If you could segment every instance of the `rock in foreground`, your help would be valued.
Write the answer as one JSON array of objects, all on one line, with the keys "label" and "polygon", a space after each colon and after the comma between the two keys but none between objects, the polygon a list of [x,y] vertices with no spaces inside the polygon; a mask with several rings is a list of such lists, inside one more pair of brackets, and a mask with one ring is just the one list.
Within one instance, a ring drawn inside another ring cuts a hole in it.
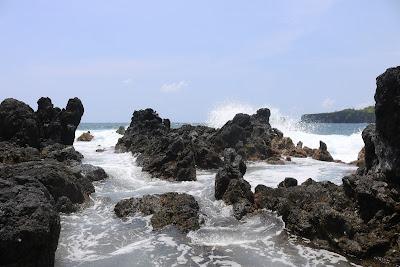
[{"label": "rock in foreground", "polygon": [[124,217],[132,215],[138,212],[142,213],[144,216],[153,215],[151,219],[151,224],[155,230],[161,229],[168,225],[172,225],[176,227],[181,231],[186,233],[192,230],[196,230],[200,227],[199,218],[199,206],[193,196],[183,193],[170,192],[168,193],[153,195],[146,195],[140,198],[132,198],[119,201],[114,208],[115,214],[119,217]]}]

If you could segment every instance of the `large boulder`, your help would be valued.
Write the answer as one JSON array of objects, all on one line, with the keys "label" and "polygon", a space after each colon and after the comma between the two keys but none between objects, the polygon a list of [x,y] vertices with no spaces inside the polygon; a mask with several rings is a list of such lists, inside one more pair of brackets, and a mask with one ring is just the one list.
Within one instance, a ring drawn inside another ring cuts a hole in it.
[{"label": "large boulder", "polygon": [[227,205],[233,205],[234,217],[240,219],[248,213],[252,212],[254,209],[254,198],[253,193],[251,190],[251,186],[243,177],[246,171],[246,166],[241,156],[232,148],[229,148],[224,150],[224,166],[218,169],[215,179],[215,198],[218,200],[222,199]]},{"label": "large boulder", "polygon": [[54,201],[51,195],[43,185],[35,179],[31,177],[22,175],[23,176],[12,176],[5,179],[1,175],[0,182],[0,266],[23,266],[32,267],[41,266],[46,267],[54,266],[54,257],[57,247],[60,230],[60,218],[53,205]]},{"label": "large boulder", "polygon": [[146,216],[148,215],[152,215],[151,222],[153,229],[158,230],[163,228],[168,225],[172,225],[181,231],[186,233],[192,230],[196,230],[200,228],[199,217],[199,206],[193,196],[183,193],[169,192],[171,193],[167,193],[156,195],[146,195],[140,198],[133,198],[122,200],[116,204],[114,209],[115,213],[118,217],[124,217],[132,215],[139,212]]},{"label": "large boulder", "polygon": [[62,196],[68,197],[73,203],[82,203],[87,199],[88,195],[94,192],[94,187],[89,179],[73,171],[69,167],[62,163],[50,160],[43,161],[35,161],[27,162],[11,165],[6,165],[0,168],[0,177],[7,179],[10,177],[21,176],[28,176],[37,180],[45,186],[56,202]]},{"label": "large boulder", "polygon": [[315,150],[314,154],[313,154],[312,158],[316,160],[323,161],[331,162],[334,161],[332,156],[331,155],[328,151],[327,149],[327,145],[324,142],[320,141],[320,145],[319,149]]},{"label": "large boulder", "polygon": [[389,179],[399,180],[400,174],[400,87],[400,67],[386,69],[385,73],[377,77],[377,87],[375,95],[375,105],[376,125],[370,125],[364,130],[362,135],[365,143],[365,173],[383,173]]},{"label": "large boulder", "polygon": [[235,115],[233,119],[229,121],[220,129],[216,132],[212,140],[216,148],[217,152],[221,152],[226,148],[233,148],[247,160],[264,160],[272,156],[277,156],[276,152],[272,149],[271,143],[272,139],[282,133],[272,128],[269,123],[270,112],[268,108],[258,109],[257,114],[249,115],[240,113]]},{"label": "large boulder", "polygon": [[26,104],[20,101],[10,98],[8,98],[0,103],[0,140],[14,142],[22,146],[28,145],[29,146],[39,148],[40,142],[40,134],[39,129],[34,111]]},{"label": "large boulder", "polygon": [[143,170],[148,172],[154,177],[175,181],[189,181],[196,180],[196,168],[195,155],[190,137],[186,134],[182,134],[176,131],[170,130],[170,121],[161,119],[155,111],[151,109],[134,111],[130,126],[127,129],[123,137],[119,139],[115,149],[118,151],[128,151],[138,155],[137,161],[143,168]]}]

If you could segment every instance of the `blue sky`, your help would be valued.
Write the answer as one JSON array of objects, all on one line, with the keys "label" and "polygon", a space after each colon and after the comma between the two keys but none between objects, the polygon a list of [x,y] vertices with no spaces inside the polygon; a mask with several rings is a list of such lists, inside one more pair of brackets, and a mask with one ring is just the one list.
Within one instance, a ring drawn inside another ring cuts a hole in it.
[{"label": "blue sky", "polygon": [[57,106],[64,106],[69,97],[79,96],[84,103],[86,110],[83,121],[92,122],[129,121],[133,110],[152,106],[164,117],[168,117],[175,121],[205,121],[210,111],[219,103],[231,101],[257,106],[268,106],[279,108],[282,113],[295,116],[311,112],[329,111],[347,107],[358,107],[373,103],[376,76],[389,67],[400,65],[400,0],[348,0],[212,1],[124,1],[78,0],[60,1],[48,0],[44,1],[0,0],[0,98],[12,97],[25,101],[35,109],[39,96],[49,96]]}]

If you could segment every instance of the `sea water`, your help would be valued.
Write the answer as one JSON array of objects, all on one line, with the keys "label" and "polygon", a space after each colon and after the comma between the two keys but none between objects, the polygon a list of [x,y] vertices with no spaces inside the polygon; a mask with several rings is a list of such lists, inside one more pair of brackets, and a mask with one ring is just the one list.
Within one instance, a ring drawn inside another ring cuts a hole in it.
[{"label": "sea water", "polygon": [[[82,210],[71,215],[61,215],[62,227],[56,257],[56,266],[350,266],[354,264],[344,257],[328,251],[316,249],[308,245],[308,241],[294,236],[284,230],[284,223],[276,214],[266,211],[238,221],[232,217],[232,208],[214,199],[214,185],[215,171],[197,170],[197,181],[187,182],[170,182],[151,177],[138,166],[134,157],[130,153],[114,154],[114,147],[121,135],[117,134],[116,130],[120,125],[127,126],[127,123],[111,123],[107,124],[81,124],[76,136],[89,129],[95,137],[92,142],[75,142],[74,147],[84,155],[84,162],[103,167],[110,177],[106,180],[95,183],[96,193],[92,194],[90,203]],[[188,193],[194,196],[199,204],[204,223],[199,230],[190,232],[186,235],[180,233],[171,227],[158,231],[153,231],[150,222],[150,216],[143,217],[139,214],[125,219],[117,218],[113,211],[115,204],[121,199],[171,191]],[[294,142],[301,141],[309,147],[316,148],[321,140],[328,144],[328,149],[334,158],[347,162],[357,159],[357,155],[363,144],[360,131],[367,125],[361,124],[300,124],[283,117],[273,110],[270,123],[284,132],[285,136],[290,136]],[[253,190],[258,183],[274,187],[286,177],[294,177],[301,183],[309,177],[319,181],[328,180],[340,185],[342,177],[355,171],[355,167],[351,165],[316,161],[309,158],[305,159],[292,158],[286,165],[269,165],[261,162],[247,163],[248,169],[244,177],[251,185]],[[220,127],[237,112],[253,113],[255,110],[242,110],[238,107],[235,111],[226,109],[210,113],[209,126]],[[104,148],[106,152],[100,153],[94,151],[98,148]]]}]

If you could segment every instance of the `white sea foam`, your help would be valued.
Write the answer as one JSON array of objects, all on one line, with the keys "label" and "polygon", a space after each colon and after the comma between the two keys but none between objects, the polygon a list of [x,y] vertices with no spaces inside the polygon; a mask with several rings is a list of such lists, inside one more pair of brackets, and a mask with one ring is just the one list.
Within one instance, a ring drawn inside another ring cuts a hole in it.
[{"label": "white sea foam", "polygon": [[278,128],[280,130],[287,136],[291,138],[295,144],[300,141],[302,141],[304,145],[313,148],[319,148],[319,141],[322,141],[326,143],[329,151],[335,159],[341,160],[345,162],[350,162],[356,160],[359,152],[364,145],[361,136],[361,131],[359,131],[350,135],[326,134],[325,135],[312,133],[312,125],[308,125],[308,127],[298,124],[297,120],[284,115],[276,108],[265,105],[257,107],[244,103],[227,101],[229,102],[223,102],[218,105],[212,110],[210,112],[207,120],[207,124],[212,127],[220,128],[229,120],[230,120],[238,113],[254,114],[260,107],[268,107],[271,111],[270,123],[272,127]]},{"label": "white sea foam", "polygon": [[[232,217],[232,207],[214,199],[214,184],[215,172],[198,170],[196,182],[170,182],[151,177],[136,164],[135,157],[128,153],[114,154],[114,147],[120,135],[116,134],[114,129],[109,130],[90,130],[95,137],[92,142],[76,142],[73,146],[85,156],[84,162],[103,167],[110,177],[104,181],[95,183],[96,193],[92,195],[93,202],[90,206],[71,216],[62,216],[62,229],[56,257],[56,266],[171,266],[175,265],[204,266],[220,265],[225,266],[317,266],[331,265],[350,266],[344,258],[333,253],[307,248],[300,244],[292,242],[286,238],[282,220],[272,213],[266,212],[238,221]],[[139,215],[122,220],[115,216],[113,210],[115,203],[124,198],[142,196],[146,194],[164,193],[169,191],[184,192],[193,195],[198,201],[204,222],[203,226],[197,231],[190,232],[187,236],[178,233],[168,228],[160,232],[153,231],[150,222],[151,216],[143,217]],[[286,177],[295,177],[301,182],[310,177],[316,180],[330,180],[339,184],[345,174],[352,172],[355,168],[349,165],[321,162],[310,159],[293,159],[292,163],[281,166],[267,165],[263,163],[249,163],[245,179],[249,181],[253,188],[259,184],[275,186]],[[94,151],[100,147],[107,149],[100,153]],[[78,131],[78,135],[84,131]]]}]

